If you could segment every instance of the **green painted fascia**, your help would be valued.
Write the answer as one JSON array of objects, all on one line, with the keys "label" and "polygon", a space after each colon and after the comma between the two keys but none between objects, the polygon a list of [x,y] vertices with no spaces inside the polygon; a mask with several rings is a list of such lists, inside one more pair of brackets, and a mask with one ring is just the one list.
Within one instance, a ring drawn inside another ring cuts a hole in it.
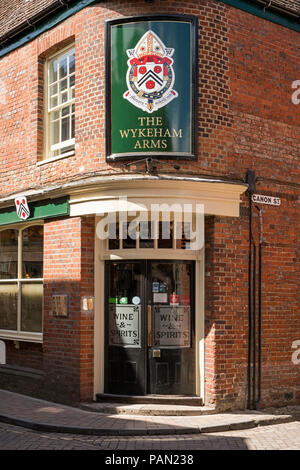
[{"label": "green painted fascia", "polygon": [[99,0],[80,0],[75,4],[68,7],[65,11],[57,13],[43,22],[39,23],[32,32],[22,35],[15,40],[4,48],[0,50],[0,57],[2,57],[37,37],[39,35],[47,31],[58,24],[62,21],[68,18],[81,10],[86,7],[94,3],[99,3]]},{"label": "green painted fascia", "polygon": [[[25,222],[56,217],[69,216],[69,197],[65,196],[60,198],[43,200],[44,201],[27,202],[30,210],[30,216]],[[24,221],[18,218],[15,206],[11,207],[0,210],[0,226],[19,223],[24,223]]]},{"label": "green painted fascia", "polygon": [[291,29],[295,31],[300,32],[300,27],[299,18],[294,20],[288,17],[283,14],[281,14],[266,10],[258,5],[256,5],[249,0],[217,0],[221,2],[237,8],[251,14],[282,26]]}]

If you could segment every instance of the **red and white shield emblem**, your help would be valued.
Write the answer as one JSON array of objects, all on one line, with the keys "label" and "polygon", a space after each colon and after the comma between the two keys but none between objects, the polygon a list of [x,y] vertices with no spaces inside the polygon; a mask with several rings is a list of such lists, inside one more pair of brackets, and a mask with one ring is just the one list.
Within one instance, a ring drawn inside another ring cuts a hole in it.
[{"label": "red and white shield emblem", "polygon": [[142,37],[134,49],[130,49],[126,51],[129,57],[128,64],[128,69],[126,78],[128,89],[122,96],[129,101],[135,106],[150,113],[164,106],[179,95],[173,88],[175,78],[175,74],[172,66],[173,62],[172,56],[175,50],[171,48],[166,48],[161,40],[153,31],[149,30]]},{"label": "red and white shield emblem", "polygon": [[20,219],[25,220],[29,218],[30,216],[30,211],[28,206],[27,199],[25,196],[22,196],[15,199],[15,202],[17,214]]}]

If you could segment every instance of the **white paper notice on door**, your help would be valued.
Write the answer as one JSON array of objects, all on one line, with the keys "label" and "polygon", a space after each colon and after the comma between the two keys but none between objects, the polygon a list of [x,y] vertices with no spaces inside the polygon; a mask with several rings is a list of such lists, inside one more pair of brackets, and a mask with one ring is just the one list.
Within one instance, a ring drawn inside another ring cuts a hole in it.
[{"label": "white paper notice on door", "polygon": [[168,294],[166,293],[154,293],[153,296],[153,303],[167,303],[168,301]]}]

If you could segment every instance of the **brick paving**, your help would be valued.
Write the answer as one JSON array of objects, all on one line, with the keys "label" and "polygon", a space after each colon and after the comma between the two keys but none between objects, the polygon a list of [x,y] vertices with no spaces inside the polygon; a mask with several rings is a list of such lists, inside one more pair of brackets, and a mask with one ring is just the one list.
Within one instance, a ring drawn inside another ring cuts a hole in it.
[{"label": "brick paving", "polygon": [[4,423],[0,423],[0,450],[99,450],[115,452],[126,450],[150,450],[154,451],[165,450],[173,451],[184,450],[196,451],[201,450],[300,450],[300,422],[292,422],[260,427],[252,429],[203,434],[156,436],[133,436],[129,437],[105,436],[100,437],[63,434],[46,433],[28,430]]},{"label": "brick paving", "polygon": [[276,415],[270,413],[266,414],[258,412],[221,413],[201,416],[153,416],[114,414],[107,414],[81,410],[81,409],[36,399],[26,396],[0,390],[0,421],[46,432],[50,431],[77,434],[114,435],[189,434],[202,432],[227,431],[235,429],[251,428],[260,425],[291,421],[294,419],[290,414]]}]

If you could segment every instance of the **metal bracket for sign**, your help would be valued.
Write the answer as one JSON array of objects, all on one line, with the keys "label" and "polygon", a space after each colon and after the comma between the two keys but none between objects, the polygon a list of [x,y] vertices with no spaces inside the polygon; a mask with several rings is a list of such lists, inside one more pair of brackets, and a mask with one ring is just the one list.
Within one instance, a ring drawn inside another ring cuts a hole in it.
[{"label": "metal bracket for sign", "polygon": [[135,160],[135,161],[123,164],[124,167],[129,167],[132,165],[138,165],[141,163],[145,162],[146,166],[145,165],[145,170],[147,174],[150,174],[157,170],[157,166],[153,165],[153,163],[155,163],[167,165],[172,167],[178,171],[181,167],[178,165],[174,165],[167,162],[165,162],[161,160],[157,160],[150,157],[146,158],[144,158]]}]

